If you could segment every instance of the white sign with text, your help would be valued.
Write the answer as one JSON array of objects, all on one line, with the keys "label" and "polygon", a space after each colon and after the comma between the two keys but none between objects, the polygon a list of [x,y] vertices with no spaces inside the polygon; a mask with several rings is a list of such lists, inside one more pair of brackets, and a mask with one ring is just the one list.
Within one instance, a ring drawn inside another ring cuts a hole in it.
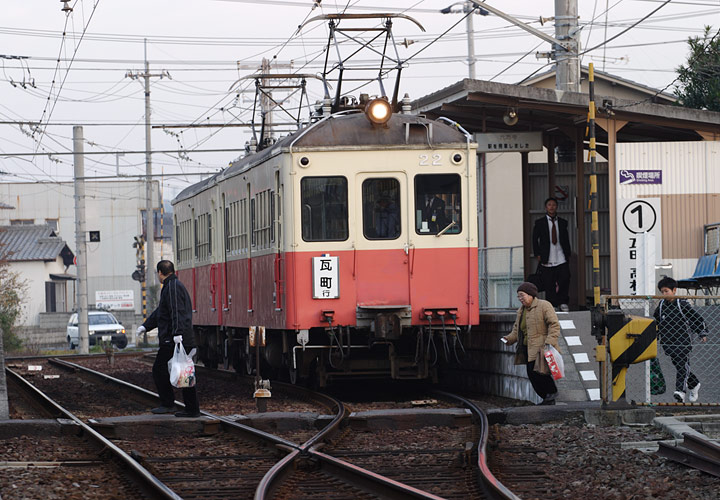
[{"label": "white sign with text", "polygon": [[[619,199],[617,210],[618,217],[617,226],[618,238],[617,242],[618,260],[618,294],[623,295],[629,295],[646,294],[651,280],[654,281],[654,268],[657,261],[662,261],[661,203],[660,198],[643,198],[641,199]],[[649,241],[655,241],[655,251],[643,250],[642,241],[645,234],[650,236]],[[640,274],[645,273],[647,269],[653,269],[653,274],[641,278]],[[655,262],[644,262],[644,256],[654,256]]]},{"label": "white sign with text", "polygon": [[110,291],[96,291],[95,295],[96,297],[95,301],[96,307],[100,309],[121,310],[132,310],[135,308],[134,301],[134,294],[133,290],[112,290]]},{"label": "white sign with text", "polygon": [[339,298],[339,281],[338,256],[332,257],[328,255],[324,255],[320,257],[313,257],[312,261],[313,273],[313,298],[318,299],[335,299]]}]

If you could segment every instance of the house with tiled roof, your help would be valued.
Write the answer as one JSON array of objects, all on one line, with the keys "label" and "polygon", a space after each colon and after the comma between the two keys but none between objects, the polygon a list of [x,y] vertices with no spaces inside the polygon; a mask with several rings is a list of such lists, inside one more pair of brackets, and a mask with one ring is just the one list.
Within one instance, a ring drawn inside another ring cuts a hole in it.
[{"label": "house with tiled roof", "polygon": [[41,313],[70,311],[74,305],[75,286],[74,286],[75,276],[67,273],[67,268],[73,264],[74,255],[64,240],[56,235],[55,231],[48,225],[13,225],[9,226],[0,226],[0,258],[8,262],[11,271],[17,273],[27,286],[27,294],[19,324],[23,326],[39,325]]}]

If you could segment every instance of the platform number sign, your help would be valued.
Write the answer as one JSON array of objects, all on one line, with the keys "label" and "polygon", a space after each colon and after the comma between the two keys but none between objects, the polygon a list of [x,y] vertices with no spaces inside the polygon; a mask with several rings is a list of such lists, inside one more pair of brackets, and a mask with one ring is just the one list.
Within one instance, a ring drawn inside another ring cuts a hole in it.
[{"label": "platform number sign", "polygon": [[661,212],[660,198],[644,198],[642,199],[618,199],[618,208],[618,291],[620,295],[634,295],[645,292],[638,290],[638,259],[640,248],[639,238],[645,233],[654,235],[656,247],[655,253],[656,261],[661,261],[662,257]]},{"label": "platform number sign", "polygon": [[312,261],[313,279],[313,299],[335,299],[339,298],[339,280],[338,257],[332,257],[326,254],[319,257],[313,257]]}]

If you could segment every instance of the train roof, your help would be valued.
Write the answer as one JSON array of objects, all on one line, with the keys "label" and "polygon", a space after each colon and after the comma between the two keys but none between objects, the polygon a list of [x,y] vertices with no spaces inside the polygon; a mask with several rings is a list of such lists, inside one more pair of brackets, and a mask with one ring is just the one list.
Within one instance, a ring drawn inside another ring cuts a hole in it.
[{"label": "train roof", "polygon": [[248,155],[232,163],[229,167],[206,179],[190,186],[180,192],[172,202],[174,204],[205,190],[216,183],[239,174],[275,155],[288,151],[333,150],[365,150],[373,148],[393,149],[449,147],[453,146],[464,147],[467,143],[467,136],[456,128],[446,123],[428,119],[423,116],[404,114],[394,114],[385,126],[374,126],[362,112],[347,114],[336,114],[301,129],[294,133],[280,139],[273,145],[254,154]]}]

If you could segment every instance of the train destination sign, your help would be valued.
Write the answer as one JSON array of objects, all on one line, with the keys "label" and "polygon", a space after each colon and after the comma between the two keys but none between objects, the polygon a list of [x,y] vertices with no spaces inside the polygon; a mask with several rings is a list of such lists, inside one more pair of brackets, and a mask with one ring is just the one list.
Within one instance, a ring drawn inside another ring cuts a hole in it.
[{"label": "train destination sign", "polygon": [[542,151],[542,132],[503,132],[501,133],[477,133],[474,137],[478,145],[477,152],[519,152]]},{"label": "train destination sign", "polygon": [[339,283],[338,260],[338,256],[332,257],[326,254],[319,257],[313,257],[312,261],[313,271],[313,298],[318,299],[335,299],[339,298]]}]

